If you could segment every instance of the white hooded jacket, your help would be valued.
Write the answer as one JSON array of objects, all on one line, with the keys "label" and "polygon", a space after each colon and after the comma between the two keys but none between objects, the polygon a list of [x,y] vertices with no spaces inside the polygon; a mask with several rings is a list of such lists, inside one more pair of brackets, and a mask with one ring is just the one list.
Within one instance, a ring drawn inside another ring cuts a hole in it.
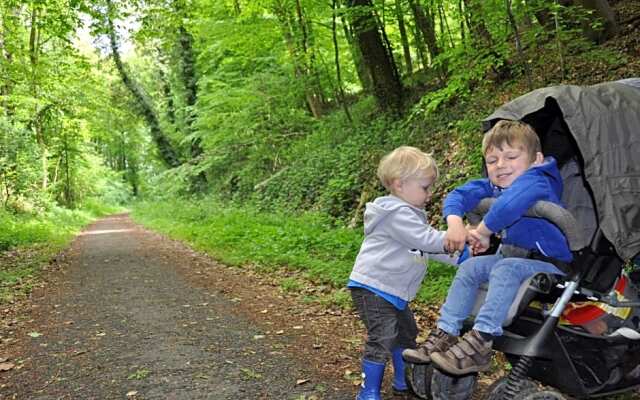
[{"label": "white hooded jacket", "polygon": [[[382,291],[408,301],[414,299],[426,272],[426,266],[430,257],[449,264],[456,265],[457,257],[444,254],[444,240],[445,232],[436,230],[429,225],[425,211],[414,206],[393,195],[378,198],[373,202],[367,203],[364,215],[364,228],[365,236],[350,277],[354,281]],[[429,256],[428,253],[437,253]]]}]

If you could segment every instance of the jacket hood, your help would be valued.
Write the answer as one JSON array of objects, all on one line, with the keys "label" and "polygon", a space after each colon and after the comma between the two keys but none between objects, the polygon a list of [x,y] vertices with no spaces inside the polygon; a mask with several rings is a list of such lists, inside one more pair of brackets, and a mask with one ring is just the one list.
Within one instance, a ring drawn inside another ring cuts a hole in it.
[{"label": "jacket hood", "polygon": [[540,164],[530,168],[537,170],[541,173],[548,177],[550,183],[551,183],[553,191],[559,196],[563,195],[562,194],[563,186],[563,181],[557,166],[556,160],[552,157],[545,157],[544,161]]},{"label": "jacket hood", "polygon": [[367,203],[363,219],[365,234],[368,234],[374,230],[376,226],[390,214],[403,207],[408,207],[421,212],[424,213],[424,211],[412,206],[398,197],[391,195],[380,197],[373,202]]}]

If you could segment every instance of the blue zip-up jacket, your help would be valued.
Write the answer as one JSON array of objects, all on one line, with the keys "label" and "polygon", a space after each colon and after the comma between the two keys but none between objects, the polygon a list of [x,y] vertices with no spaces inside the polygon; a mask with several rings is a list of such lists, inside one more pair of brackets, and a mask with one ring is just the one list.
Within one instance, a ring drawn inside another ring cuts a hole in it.
[{"label": "blue zip-up jacket", "polygon": [[497,198],[483,220],[488,229],[495,233],[500,234],[502,243],[509,244],[530,250],[537,251],[543,255],[565,262],[571,261],[572,257],[566,238],[560,229],[545,219],[527,217],[523,216],[529,208],[539,200],[549,201],[561,206],[562,180],[556,162],[552,157],[547,157],[542,164],[531,167],[515,180],[508,188],[502,189],[494,185],[487,179],[479,179],[470,181],[452,191],[445,199],[443,209],[444,217],[451,215],[461,216],[474,209],[483,198],[490,197]]}]

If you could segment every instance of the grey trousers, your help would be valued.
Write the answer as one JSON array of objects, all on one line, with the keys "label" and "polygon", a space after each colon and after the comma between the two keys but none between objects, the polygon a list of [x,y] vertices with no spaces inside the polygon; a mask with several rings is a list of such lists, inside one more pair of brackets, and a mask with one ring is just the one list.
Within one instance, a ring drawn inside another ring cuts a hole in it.
[{"label": "grey trousers", "polygon": [[368,290],[361,288],[351,288],[351,294],[354,305],[367,330],[367,337],[364,349],[364,359],[380,363],[385,363],[390,359],[392,351],[397,348],[415,348],[418,330],[413,313],[408,306],[403,310],[399,310],[383,298]]}]

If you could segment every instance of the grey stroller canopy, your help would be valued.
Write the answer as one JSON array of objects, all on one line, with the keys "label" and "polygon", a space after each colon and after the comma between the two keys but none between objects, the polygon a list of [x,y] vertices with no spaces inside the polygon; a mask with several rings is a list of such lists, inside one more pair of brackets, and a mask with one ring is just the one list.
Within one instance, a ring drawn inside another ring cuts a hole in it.
[{"label": "grey stroller canopy", "polygon": [[[582,167],[583,177],[590,192],[596,213],[597,223],[602,232],[613,245],[618,255],[624,259],[631,259],[640,252],[640,77],[590,86],[561,85],[534,90],[500,107],[484,121],[486,131],[500,119],[522,120],[531,124],[542,137],[544,152],[555,145],[553,154],[557,158],[576,157]],[[547,132],[564,131],[564,140]]]}]

